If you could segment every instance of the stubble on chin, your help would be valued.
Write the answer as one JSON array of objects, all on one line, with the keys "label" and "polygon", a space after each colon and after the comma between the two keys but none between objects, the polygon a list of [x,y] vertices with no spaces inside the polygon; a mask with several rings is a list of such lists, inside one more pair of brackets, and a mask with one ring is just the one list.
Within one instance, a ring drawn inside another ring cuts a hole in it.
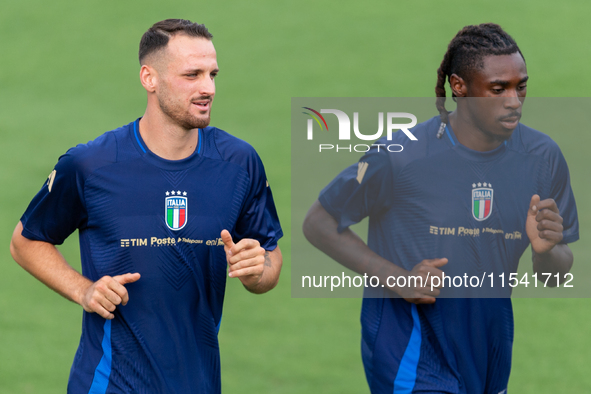
[{"label": "stubble on chin", "polygon": [[199,128],[204,128],[208,126],[210,122],[210,112],[205,116],[198,117],[193,115],[189,111],[184,109],[179,103],[173,103],[165,97],[158,97],[159,106],[163,113],[181,127],[188,130]]}]

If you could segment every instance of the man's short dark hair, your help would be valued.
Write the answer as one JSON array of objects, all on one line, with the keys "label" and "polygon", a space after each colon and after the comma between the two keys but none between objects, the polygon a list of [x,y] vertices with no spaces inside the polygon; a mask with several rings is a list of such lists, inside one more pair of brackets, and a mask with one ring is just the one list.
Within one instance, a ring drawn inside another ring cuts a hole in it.
[{"label": "man's short dark hair", "polygon": [[184,34],[193,37],[200,37],[210,40],[214,37],[203,24],[194,23],[189,20],[179,19],[167,19],[158,22],[145,32],[141,39],[139,49],[139,59],[140,65],[147,56],[166,47],[170,38],[177,34]]}]

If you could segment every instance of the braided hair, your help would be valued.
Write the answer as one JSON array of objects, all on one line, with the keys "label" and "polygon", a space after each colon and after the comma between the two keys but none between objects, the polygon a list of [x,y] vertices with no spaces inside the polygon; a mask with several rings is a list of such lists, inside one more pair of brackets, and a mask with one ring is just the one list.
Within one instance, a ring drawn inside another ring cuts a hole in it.
[{"label": "braided hair", "polygon": [[[445,86],[446,76],[449,83],[451,74],[455,74],[464,79],[468,78],[475,70],[483,67],[483,57],[490,55],[508,55],[518,52],[523,55],[513,38],[498,25],[493,23],[466,26],[456,34],[449,44],[440,66],[437,71],[437,83],[435,88],[436,98],[436,107],[440,113],[442,122],[437,137],[441,138],[448,120],[449,113],[445,107],[446,95]],[[456,97],[452,90],[452,98]]]}]

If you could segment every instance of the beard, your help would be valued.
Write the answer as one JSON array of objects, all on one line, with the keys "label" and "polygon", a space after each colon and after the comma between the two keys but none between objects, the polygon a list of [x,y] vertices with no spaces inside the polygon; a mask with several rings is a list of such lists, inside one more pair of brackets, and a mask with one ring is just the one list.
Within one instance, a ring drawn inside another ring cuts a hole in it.
[{"label": "beard", "polygon": [[[158,98],[159,105],[163,113],[184,129],[188,130],[198,128],[204,128],[208,126],[210,122],[210,109],[207,113],[200,116],[190,113],[190,111],[185,108],[181,102],[177,102],[168,95],[167,92],[163,92]],[[211,100],[211,96],[201,96],[197,100]],[[209,108],[211,109],[211,103]]]}]

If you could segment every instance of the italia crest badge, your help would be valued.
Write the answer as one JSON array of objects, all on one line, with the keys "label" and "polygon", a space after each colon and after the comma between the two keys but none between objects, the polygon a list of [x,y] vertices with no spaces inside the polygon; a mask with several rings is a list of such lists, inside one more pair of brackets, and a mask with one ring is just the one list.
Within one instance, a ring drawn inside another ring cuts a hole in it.
[{"label": "italia crest badge", "polygon": [[493,192],[492,185],[489,183],[483,182],[485,183],[478,182],[480,183],[472,183],[472,210],[473,216],[476,220],[481,221],[485,220],[491,215],[493,206]]},{"label": "italia crest badge", "polygon": [[182,229],[187,223],[188,204],[187,193],[186,191],[174,191],[168,192],[167,190],[165,201],[165,218],[168,228],[175,231]]}]

